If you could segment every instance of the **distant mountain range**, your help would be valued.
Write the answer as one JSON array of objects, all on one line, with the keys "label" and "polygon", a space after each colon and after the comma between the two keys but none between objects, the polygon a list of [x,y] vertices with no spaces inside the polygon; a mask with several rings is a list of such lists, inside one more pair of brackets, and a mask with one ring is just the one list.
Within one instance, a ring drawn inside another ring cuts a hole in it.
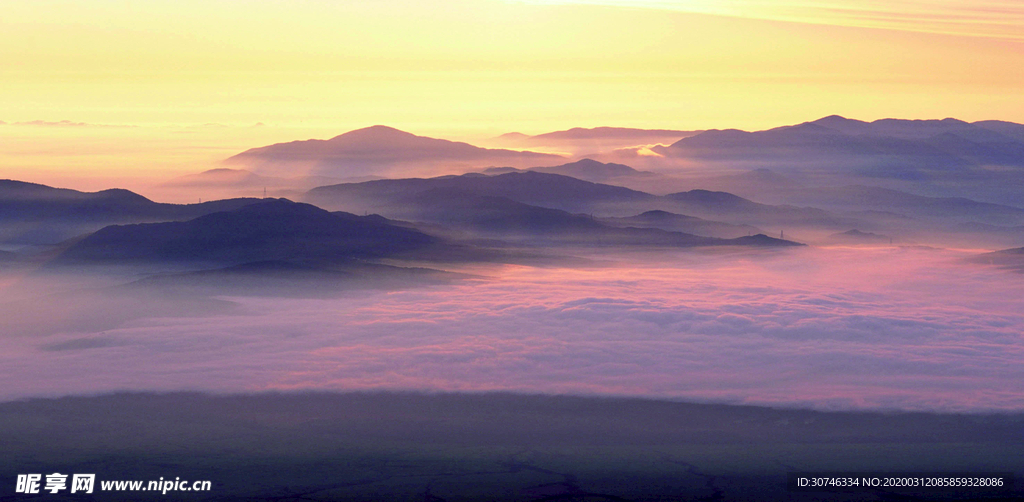
[{"label": "distant mountain range", "polygon": [[817,207],[832,211],[885,211],[910,217],[949,222],[983,222],[989,224],[1014,226],[1024,224],[1024,208],[979,201],[963,197],[929,197],[881,187],[860,185],[832,186],[810,186],[767,169],[760,169],[750,172],[694,180],[690,181],[700,186],[750,196],[769,203]]},{"label": "distant mountain range", "polygon": [[508,133],[494,139],[499,143],[510,146],[533,147],[551,147],[574,151],[589,151],[594,152],[631,146],[654,144],[669,144],[686,137],[692,136],[702,131],[696,131],[661,129],[644,129],[611,127],[577,128],[567,130],[557,131],[532,136],[520,133]]},{"label": "distant mountain range", "polygon": [[908,120],[886,119],[869,122],[830,116],[811,122],[754,132],[735,130],[710,130],[680,140],[666,147],[655,147],[654,151],[667,157],[696,159],[721,162],[758,162],[762,164],[779,166],[794,165],[810,170],[847,169],[865,176],[911,180],[942,178],[971,171],[976,167],[992,165],[1024,168],[1024,126],[1005,122],[989,121],[970,123],[954,119],[932,120]]},{"label": "distant mountain range", "polygon": [[[559,155],[502,149],[487,149],[464,143],[418,136],[386,126],[374,126],[348,132],[327,140],[315,139],[282,143],[251,149],[229,158],[226,162],[251,165],[255,168],[280,172],[295,172],[295,165],[302,166],[306,174],[341,177],[385,174],[397,169],[431,166],[441,163],[466,167],[495,165],[526,166],[550,163],[562,160]],[[282,165],[292,166],[282,169]]]},{"label": "distant mountain range", "polygon": [[[615,246],[638,246],[679,247],[733,245],[774,246],[789,246],[797,243],[772,238],[750,239],[745,238],[760,232],[750,226],[738,232],[734,226],[693,218],[701,223],[689,227],[708,232],[702,233],[680,231],[681,225],[671,229],[656,225],[631,225],[623,219],[597,219],[591,216],[520,203],[504,197],[482,196],[452,188],[435,188],[413,195],[409,201],[419,207],[418,219],[472,232],[478,236],[536,245]],[[726,227],[733,227],[733,232],[722,231]],[[727,237],[718,234],[730,233]]]},{"label": "distant mountain range", "polygon": [[566,176],[532,171],[493,175],[471,174],[420,179],[377,180],[363,183],[343,184],[316,188],[306,194],[305,200],[319,206],[356,212],[376,212],[400,219],[423,219],[431,206],[422,202],[423,194],[447,190],[450,198],[476,196],[500,197],[524,204],[576,213],[594,214],[599,217],[622,217],[652,210],[675,212],[736,224],[807,225],[835,228],[849,227],[851,221],[838,218],[820,209],[760,204],[728,193],[697,190],[660,196],[616,186],[589,182]]},{"label": "distant mountain range", "polygon": [[[0,184],[0,207],[6,208],[3,222],[15,227],[63,228],[64,236],[82,235],[64,242],[48,266],[83,265],[166,265],[178,270],[230,270],[234,272],[300,273],[311,268],[345,265],[347,275],[354,263],[390,258],[425,260],[486,260],[497,256],[487,250],[450,242],[447,238],[468,231],[472,237],[530,245],[621,246],[664,246],[677,247],[730,245],[784,246],[796,243],[766,237],[749,239],[758,229],[675,215],[675,220],[687,220],[688,225],[630,224],[626,221],[603,220],[567,208],[619,207],[667,202],[671,199],[560,175],[529,171],[490,176],[473,174],[425,179],[379,180],[322,187],[309,191],[308,197],[334,209],[357,200],[437,226],[424,233],[413,224],[392,221],[378,215],[362,216],[342,212],[332,213],[312,205],[280,199],[233,199],[189,205],[160,204],[123,189],[89,193],[11,181]],[[9,261],[18,257],[5,252],[0,258]],[[703,236],[681,230],[700,229]],[[10,245],[14,241],[0,240],[0,244]]]},{"label": "distant mountain range", "polygon": [[496,166],[488,175],[527,169],[572,176],[590,181],[614,183],[649,192],[665,193],[664,187],[684,188],[677,179],[664,177],[674,173],[689,177],[699,171],[712,178],[714,170],[768,168],[784,176],[794,175],[818,185],[873,185],[943,197],[964,196],[979,200],[1009,204],[1019,196],[1011,189],[1024,171],[1024,125],[998,121],[967,122],[955,119],[929,120],[884,119],[868,122],[833,115],[809,122],[754,132],[733,129],[697,131],[600,127],[591,129],[577,128],[531,136],[518,133],[505,134],[490,143],[519,148],[536,148],[564,153],[585,160],[567,163],[565,157],[541,152],[483,148],[465,143],[422,137],[383,126],[355,130],[328,140],[293,141],[252,149],[231,157],[227,162],[243,164],[259,176],[292,178],[306,176],[349,178],[366,176],[405,177],[469,171]]}]

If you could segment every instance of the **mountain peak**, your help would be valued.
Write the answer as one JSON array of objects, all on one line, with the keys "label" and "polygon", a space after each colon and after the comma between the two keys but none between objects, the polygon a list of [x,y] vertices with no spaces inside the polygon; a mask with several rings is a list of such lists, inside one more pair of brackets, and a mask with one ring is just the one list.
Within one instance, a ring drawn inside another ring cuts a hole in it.
[{"label": "mountain peak", "polygon": [[312,174],[349,177],[360,175],[376,175],[405,166],[431,164],[441,162],[456,162],[477,164],[520,165],[530,162],[562,159],[561,156],[536,152],[480,148],[467,143],[420,136],[383,125],[377,125],[347,132],[327,140],[314,139],[275,144],[248,150],[229,158],[228,162],[259,162],[262,169],[266,169],[269,163],[286,162],[312,163],[315,167]]},{"label": "mountain peak", "polygon": [[375,125],[369,127],[353,130],[334,137],[327,141],[334,142],[355,139],[361,141],[379,141],[391,139],[404,139],[419,138],[419,136],[391,127],[382,125]]},{"label": "mountain peak", "polygon": [[810,123],[829,128],[839,126],[866,125],[869,123],[859,120],[851,119],[838,115],[830,115],[810,122]]}]

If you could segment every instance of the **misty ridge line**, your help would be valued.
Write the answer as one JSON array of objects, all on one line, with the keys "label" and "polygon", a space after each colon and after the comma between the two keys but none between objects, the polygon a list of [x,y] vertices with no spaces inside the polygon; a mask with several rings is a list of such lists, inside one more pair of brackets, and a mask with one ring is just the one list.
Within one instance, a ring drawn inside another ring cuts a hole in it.
[{"label": "misty ridge line", "polygon": [[[817,219],[816,223],[826,222],[834,227],[849,226],[856,227],[858,222],[853,219],[836,218],[823,211],[811,208],[801,208],[789,206],[781,206],[775,207],[756,204],[746,199],[723,192],[714,192],[703,190],[691,190],[691,192],[671,194],[664,197],[681,203],[688,209],[692,209],[703,216],[744,213],[745,220],[724,222],[721,226],[737,225],[741,228],[748,223],[758,223],[757,219],[764,217],[766,213],[772,213],[773,223],[791,223]],[[662,206],[651,212],[649,201],[658,198],[647,193],[591,182],[590,186],[599,187],[602,192],[596,198],[591,194],[584,194],[589,200],[580,201],[568,199],[560,201],[554,200],[557,196],[538,194],[523,194],[521,189],[512,186],[513,191],[520,190],[513,195],[506,189],[484,188],[480,194],[480,186],[473,186],[469,192],[443,194],[444,197],[471,198],[479,195],[504,197],[511,196],[511,200],[519,203],[528,202],[535,204],[539,207],[547,207],[553,209],[574,211],[589,210],[592,215],[596,202],[601,203],[629,201],[634,202],[642,201],[648,205],[640,207],[645,211],[632,221],[642,229],[680,231],[679,227],[670,229],[662,228],[648,222],[640,222],[639,216],[649,217],[664,211]],[[645,176],[652,173],[641,172],[620,164],[605,164],[588,159],[584,160],[551,168],[533,168],[526,171],[509,168],[485,170],[484,174],[486,179],[500,179],[510,185],[522,185],[523,181],[511,181],[521,177],[530,178],[528,183],[539,185],[535,190],[543,190],[543,185],[572,185],[569,180],[575,180],[575,186],[567,192],[578,191],[588,182],[555,173],[568,172],[584,177],[597,171],[607,176],[608,172],[614,173],[610,176]],[[108,219],[117,219],[115,213],[120,210],[124,212],[149,213],[143,214],[126,215],[125,219],[141,221],[160,221],[186,214],[192,205],[170,207],[166,205],[162,206],[129,192],[108,190],[91,196],[97,199],[104,197],[116,199],[113,203],[120,206],[105,209]],[[941,206],[957,204],[979,210],[999,213],[1002,218],[1015,218],[1018,223],[1024,211],[992,204],[979,203],[963,198],[937,199],[910,195],[890,190],[876,189],[879,197],[912,199],[912,203],[942,210]],[[381,180],[352,184],[336,185],[314,188],[308,192],[307,199],[320,204],[330,206],[333,202],[323,194],[344,189],[364,189],[373,192],[374,188],[383,185],[397,186],[415,184],[417,180]],[[444,187],[457,186],[456,191],[461,190],[467,185],[472,185],[481,179],[468,179],[471,175],[453,178],[449,177],[436,178],[429,181],[420,179],[420,185],[429,189],[423,190],[412,186],[413,194],[408,187],[398,188],[399,192],[404,189],[403,198],[422,198],[418,194],[429,192],[430,183]],[[862,232],[855,228],[851,230],[831,232],[833,240],[841,237],[848,240],[852,238],[879,235],[871,232]],[[854,127],[867,127],[879,123],[887,123],[892,121],[877,121],[873,123],[863,123],[835,117],[829,117],[821,120],[830,123],[838,121],[846,127],[852,121]],[[12,188],[17,182],[9,182],[9,195],[13,195],[15,199],[23,197],[24,193],[14,194],[18,190],[25,192],[39,192],[46,187],[21,186],[16,191]],[[633,230],[631,235],[622,234],[620,240],[625,242],[632,238],[642,240],[651,236],[650,232],[644,233]],[[394,130],[377,128],[372,131],[374,136],[382,134],[386,136],[396,134]],[[236,207],[240,207],[256,199],[246,199],[227,203]],[[550,220],[565,219],[571,215],[558,215],[549,212],[546,216]],[[84,200],[87,196],[80,194],[73,197],[69,192],[61,195],[65,199],[77,198]],[[400,139],[415,138],[418,143],[422,138],[400,133]],[[952,122],[959,127],[960,121],[943,120],[939,121],[940,125]],[[757,226],[747,225],[748,235],[752,235]],[[207,210],[214,210],[216,203],[206,203]],[[563,176],[553,183],[554,177],[541,178],[545,174],[552,176]],[[427,201],[436,209],[438,200]],[[204,213],[201,209],[191,211],[192,215]],[[539,215],[534,215],[533,222],[543,220]],[[492,230],[508,232],[508,228],[499,228]],[[472,212],[479,208],[460,208]],[[445,215],[448,221],[459,218]],[[925,127],[934,128],[935,124],[927,123]],[[151,206],[140,211],[140,207],[147,204]],[[595,192],[595,189],[585,188],[584,191]],[[225,203],[219,200],[217,203],[223,208]],[[691,240],[690,245],[699,244],[698,241]],[[413,217],[423,217],[423,214],[414,214]],[[714,241],[705,241],[704,244],[714,244]],[[672,244],[662,238],[663,244]],[[774,241],[764,240],[760,243],[770,243]],[[135,196],[137,200],[128,201],[128,199]],[[619,216],[619,221],[628,222]],[[384,199],[379,192],[377,198]],[[511,209],[501,208],[507,213]],[[949,208],[954,212],[960,209]],[[784,183],[789,182],[783,176]],[[133,204],[139,207],[129,208]],[[157,213],[163,213],[162,219]],[[759,176],[760,172],[751,174]],[[850,189],[861,189],[855,186]],[[395,206],[397,201],[391,201]],[[636,227],[626,227],[627,230]],[[488,201],[492,205],[495,201]],[[550,226],[551,222],[544,222]],[[763,234],[762,230],[756,233]],[[353,144],[350,140],[347,144]],[[55,191],[53,197],[57,197]],[[699,207],[694,208],[695,203]],[[611,222],[617,220],[605,220]],[[530,209],[524,207],[519,209]],[[366,138],[356,138],[361,140]],[[616,209],[621,212],[621,208]]]},{"label": "misty ridge line", "polygon": [[[739,186],[761,184],[765,197],[811,203],[802,205],[765,205],[722,191],[694,189],[658,197],[642,191],[611,188],[632,181],[661,182],[666,178],[653,171],[639,171],[627,165],[585,159],[558,166],[484,169],[483,174],[509,185],[522,185],[519,175],[538,185],[531,194],[516,186],[495,189],[467,179],[472,173],[448,180],[436,177],[411,188],[412,180],[386,180],[317,186],[296,198],[336,210],[367,213],[384,208],[387,216],[440,223],[457,221],[464,229],[510,234],[510,230],[532,233],[572,228],[571,214],[600,214],[600,224],[619,228],[619,241],[638,240],[671,244],[666,235],[654,236],[657,230],[716,238],[735,238],[766,233],[758,227],[794,227],[799,236],[804,226],[820,234],[816,239],[879,241],[896,233],[889,221],[880,226],[867,211],[889,210],[895,217],[957,218],[953,232],[969,236],[1001,233],[1007,240],[1024,222],[1022,209],[953,197],[924,197],[882,187],[802,187],[786,176],[762,168],[746,176],[706,178],[695,183]],[[710,144],[724,152],[742,151],[757,144],[763,156],[778,144],[790,149],[793,145],[819,153],[822,144],[834,150],[837,138],[869,138],[891,138],[888,148],[902,148],[903,143],[952,136],[1001,145],[1013,144],[1024,126],[991,120],[969,123],[953,119],[914,121],[887,119],[866,122],[831,116],[812,122],[753,133],[732,130],[684,131],[615,128],[575,129],[539,135],[531,138],[582,139],[686,135],[672,145],[653,149],[669,157],[680,154],[704,156]],[[333,162],[343,162],[348,170],[353,160],[375,164],[416,159],[455,159],[514,153],[508,150],[488,150],[460,143],[417,136],[383,126],[372,126],[325,140],[300,141],[249,150],[228,160],[236,161],[252,158],[273,161],[314,161],[326,169]],[[216,209],[210,204],[203,208],[186,205],[174,208],[140,200],[127,201],[136,194],[107,191],[101,194],[112,199],[106,215],[90,223],[128,223],[184,220]],[[188,181],[202,187],[204,179],[218,177],[232,184],[250,186],[275,180],[243,171],[219,169]],[[477,207],[445,208],[442,200],[428,200],[427,191],[440,190],[435,198],[500,197],[509,201],[478,199]],[[493,222],[470,221],[454,212],[481,211],[498,211],[507,220],[491,229],[486,227]],[[381,185],[385,190],[404,192],[398,198],[369,208],[350,199],[395,197],[394,193],[382,195]],[[566,197],[541,193],[546,185],[566,187]],[[221,209],[244,206],[254,198],[221,203]],[[333,201],[327,192],[347,191],[350,200]],[[689,215],[704,219],[703,227],[682,224]],[[571,215],[536,210],[515,204],[566,211]],[[77,227],[65,231],[64,238],[79,230],[84,218],[76,218]],[[1024,143],[1018,143],[1010,153],[1024,153]],[[400,207],[410,199],[418,203],[419,208]],[[537,177],[537,173],[565,176],[561,179]],[[934,162],[935,148],[922,153]],[[832,213],[814,207],[815,203],[828,206]],[[582,187],[587,180],[601,191]],[[603,229],[610,241],[615,231]],[[576,221],[577,228],[587,226],[582,219]],[[849,215],[834,214],[840,208]]]},{"label": "misty ridge line", "polygon": [[[119,388],[240,390],[230,376],[261,367],[243,388],[462,390],[614,395],[854,409],[1018,410],[1021,396],[1012,389],[1021,323],[1013,274],[1023,269],[1024,208],[997,202],[1018,176],[1016,124],[977,125],[955,120],[862,122],[836,117],[759,132],[699,131],[642,155],[618,142],[652,138],[636,130],[576,130],[554,138],[599,150],[578,160],[555,156],[547,167],[533,158],[376,127],[314,142],[298,142],[252,150],[265,157],[241,168],[220,168],[166,184],[169,190],[204,195],[202,203],[167,204],[121,189],[83,192],[9,180],[0,183],[0,257],[5,301],[0,304],[13,392],[31,396],[55,387],[76,393]],[[191,374],[157,379],[156,373],[177,371],[169,356],[180,352],[200,357]],[[205,196],[212,188],[267,196],[218,198]],[[948,382],[972,388],[970,396],[949,389]],[[794,347],[813,341],[814,351],[795,354]],[[959,193],[961,186],[985,195],[978,200]],[[969,344],[978,358],[953,355]],[[516,162],[493,165],[494,154]],[[456,172],[437,175],[438,164]]]}]

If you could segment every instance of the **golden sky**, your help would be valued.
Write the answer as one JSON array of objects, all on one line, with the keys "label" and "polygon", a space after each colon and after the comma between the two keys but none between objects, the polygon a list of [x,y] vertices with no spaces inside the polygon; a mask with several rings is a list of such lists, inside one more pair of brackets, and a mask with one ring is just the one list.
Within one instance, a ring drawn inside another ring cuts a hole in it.
[{"label": "golden sky", "polygon": [[[151,162],[190,170],[173,156],[173,144],[216,150],[203,159],[268,142],[333,135],[374,124],[385,124],[419,134],[471,140],[511,131],[538,133],[573,127],[615,126],[692,129],[731,127],[757,129],[811,120],[833,113],[866,120],[888,117],[1024,120],[1020,83],[1024,81],[1024,8],[1016,1],[991,0],[823,1],[713,0],[356,0],[5,0],[0,23],[0,122],[0,139],[0,176],[48,163],[24,152],[45,152],[37,138],[103,138],[134,137],[133,148],[140,151],[153,138],[154,150],[170,154]],[[149,132],[85,131],[89,126],[14,126],[15,122],[61,121],[141,127]],[[104,150],[109,166],[138,164],[119,157],[117,150]],[[207,123],[237,129],[229,134],[214,132]],[[202,136],[201,142],[174,141]]]}]

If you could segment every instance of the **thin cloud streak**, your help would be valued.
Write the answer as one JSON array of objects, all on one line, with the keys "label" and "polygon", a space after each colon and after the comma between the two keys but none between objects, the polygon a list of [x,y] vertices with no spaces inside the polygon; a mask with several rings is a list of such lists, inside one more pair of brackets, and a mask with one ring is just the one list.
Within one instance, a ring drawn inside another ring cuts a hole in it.
[{"label": "thin cloud streak", "polygon": [[704,1],[670,0],[519,0],[527,3],[542,4],[581,4],[662,9],[697,13],[782,21],[943,34],[974,36],[1024,41],[1024,4],[999,0],[983,0],[967,3],[950,0],[901,1],[897,2],[871,0],[790,2],[770,0],[726,0]]}]

